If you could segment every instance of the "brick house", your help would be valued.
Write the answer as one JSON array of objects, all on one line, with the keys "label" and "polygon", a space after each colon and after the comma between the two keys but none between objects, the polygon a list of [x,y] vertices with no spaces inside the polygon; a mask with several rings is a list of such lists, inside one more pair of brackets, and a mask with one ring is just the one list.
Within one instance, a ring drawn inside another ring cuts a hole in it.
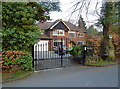
[{"label": "brick house", "polygon": [[[42,34],[43,35],[39,37],[41,42],[43,42],[41,43],[45,42],[50,46],[51,46],[50,43],[52,42],[53,47],[58,46],[59,43],[60,45],[60,39],[63,38],[63,39],[63,44],[67,46],[76,45],[85,45],[86,43],[86,35],[83,29],[76,26],[69,22],[61,20],[60,18],[59,20],[57,20],[54,22],[40,22],[37,24],[40,29],[41,29]],[[68,39],[66,40],[64,40],[64,39]]]}]

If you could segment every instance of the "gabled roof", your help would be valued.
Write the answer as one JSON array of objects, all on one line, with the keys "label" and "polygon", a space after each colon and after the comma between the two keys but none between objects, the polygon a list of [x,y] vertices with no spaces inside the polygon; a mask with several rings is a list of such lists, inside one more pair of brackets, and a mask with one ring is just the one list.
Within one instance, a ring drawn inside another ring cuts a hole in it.
[{"label": "gabled roof", "polygon": [[64,21],[66,24],[71,30],[72,31],[83,31],[83,29],[78,27],[78,26],[73,25],[73,24],[67,21]]},{"label": "gabled roof", "polygon": [[66,24],[63,20],[59,19],[60,20],[56,20],[51,26],[50,29],[52,29],[61,22],[63,23],[68,30],[71,30]]},{"label": "gabled roof", "polygon": [[64,21],[60,19],[58,20],[57,20],[54,22],[42,22],[44,23],[40,22],[37,24],[39,28],[45,30],[52,29],[60,22],[62,22],[69,30],[70,31],[82,31],[83,33],[83,29],[78,27],[67,21]]},{"label": "gabled roof", "polygon": [[54,22],[40,22],[38,23],[37,24],[37,25],[40,29],[45,30],[49,29],[50,27],[53,23]]}]

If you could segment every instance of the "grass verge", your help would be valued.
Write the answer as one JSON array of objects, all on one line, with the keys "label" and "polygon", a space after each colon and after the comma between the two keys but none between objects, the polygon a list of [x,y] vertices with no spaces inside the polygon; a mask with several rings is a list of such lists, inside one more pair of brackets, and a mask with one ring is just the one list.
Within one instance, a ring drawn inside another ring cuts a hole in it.
[{"label": "grass verge", "polygon": [[2,81],[3,83],[16,80],[23,78],[31,74],[33,71],[27,71],[20,70],[10,73],[9,72],[7,73],[2,74]]},{"label": "grass verge", "polygon": [[101,61],[99,62],[90,63],[87,65],[105,65],[114,64],[116,62],[110,61]]}]

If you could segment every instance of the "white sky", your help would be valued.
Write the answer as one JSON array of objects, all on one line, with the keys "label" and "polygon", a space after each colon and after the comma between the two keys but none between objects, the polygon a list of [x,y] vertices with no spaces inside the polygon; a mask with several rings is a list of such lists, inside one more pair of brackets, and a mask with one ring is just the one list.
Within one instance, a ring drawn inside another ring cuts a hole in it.
[{"label": "white sky", "polygon": [[[81,1],[79,0],[60,0],[61,4],[61,7],[60,5],[62,12],[51,12],[50,16],[53,22],[54,21],[58,19],[62,19],[66,21],[68,21],[68,19],[70,19],[77,21],[78,19],[77,20],[78,14],[78,12],[74,13],[72,17],[70,18],[69,18],[68,14],[69,16],[70,14],[73,10],[71,7],[78,1]],[[85,12],[82,13],[82,18],[83,16],[84,21],[89,21],[89,23],[86,23],[88,27],[89,26],[93,24],[94,24],[95,21],[93,20],[95,20],[99,17],[94,16],[96,15],[91,14],[95,9],[96,3],[94,0],[93,3],[92,1],[89,9],[89,13],[88,18],[87,20]],[[98,4],[98,9],[101,5],[102,4]],[[98,0],[100,1],[102,0]]]}]

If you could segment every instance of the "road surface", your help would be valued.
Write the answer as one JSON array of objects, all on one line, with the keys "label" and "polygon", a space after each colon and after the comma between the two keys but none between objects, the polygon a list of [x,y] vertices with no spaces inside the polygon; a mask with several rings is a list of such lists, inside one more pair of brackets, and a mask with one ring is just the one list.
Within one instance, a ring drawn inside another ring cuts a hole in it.
[{"label": "road surface", "polygon": [[30,76],[27,77],[27,78],[11,82],[3,84],[3,87],[118,87],[118,65],[113,65],[115,66],[101,67],[94,67],[78,66],[73,66],[65,68],[57,69],[48,70],[44,71],[35,72]]}]

